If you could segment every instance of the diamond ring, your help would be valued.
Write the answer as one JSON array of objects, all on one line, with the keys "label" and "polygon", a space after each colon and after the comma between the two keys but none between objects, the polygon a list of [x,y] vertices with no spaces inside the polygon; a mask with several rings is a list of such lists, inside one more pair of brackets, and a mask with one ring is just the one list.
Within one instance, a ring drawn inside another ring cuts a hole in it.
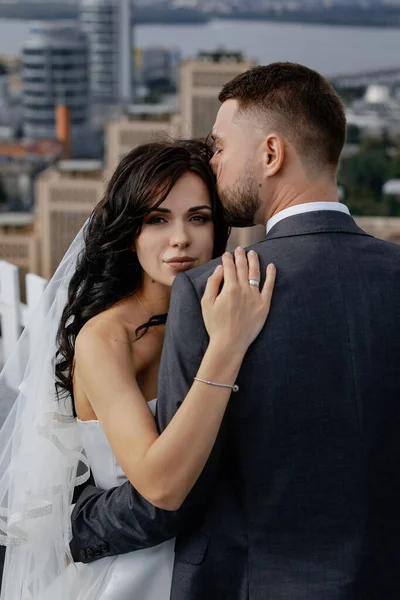
[{"label": "diamond ring", "polygon": [[250,286],[258,287],[260,283],[260,282],[254,279],[249,279],[249,281],[248,281]]}]

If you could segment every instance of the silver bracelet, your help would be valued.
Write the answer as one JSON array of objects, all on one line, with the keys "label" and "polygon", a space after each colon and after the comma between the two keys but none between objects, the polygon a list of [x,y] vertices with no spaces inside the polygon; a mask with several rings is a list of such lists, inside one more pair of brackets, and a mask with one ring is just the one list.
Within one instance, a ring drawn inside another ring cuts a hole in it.
[{"label": "silver bracelet", "polygon": [[236,384],[232,385],[228,384],[223,384],[210,381],[206,380],[196,377],[194,377],[194,380],[197,381],[210,385],[218,387],[230,388],[233,392],[235,392],[239,391],[239,386]]}]

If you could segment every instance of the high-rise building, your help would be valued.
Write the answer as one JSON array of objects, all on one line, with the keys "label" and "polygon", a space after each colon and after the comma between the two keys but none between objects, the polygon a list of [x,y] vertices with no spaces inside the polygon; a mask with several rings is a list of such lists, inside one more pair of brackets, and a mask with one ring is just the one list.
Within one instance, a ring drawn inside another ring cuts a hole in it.
[{"label": "high-rise building", "polygon": [[80,19],[81,27],[86,33],[89,39],[90,51],[90,84],[92,100],[99,102],[119,102],[126,105],[132,101],[133,93],[133,38],[132,15],[132,0],[80,0]]},{"label": "high-rise building", "polygon": [[[214,52],[201,52],[196,59],[183,61],[180,71],[180,129],[182,137],[205,138],[210,134],[220,105],[218,97],[223,85],[241,73],[255,66],[255,61],[244,59],[240,53],[235,52],[216,51]],[[245,247],[262,239],[265,233],[265,228],[251,228],[233,229],[228,244],[228,249],[233,249],[238,245]]]},{"label": "high-rise building", "polygon": [[0,63],[0,123],[2,124],[7,122],[9,117],[9,79],[8,72],[4,65]]},{"label": "high-rise building", "polygon": [[81,136],[89,122],[88,52],[87,37],[77,28],[76,23],[58,23],[38,22],[33,24],[29,35],[23,47],[23,109],[24,135],[30,139],[51,139],[56,137],[56,106],[65,105],[69,108],[71,140]]},{"label": "high-rise building", "polygon": [[218,95],[223,85],[241,73],[251,68],[255,65],[254,61],[244,59],[240,53],[220,51],[214,52],[203,52],[194,60],[187,60],[182,63],[180,74],[180,109],[184,137],[205,138],[211,131],[219,106]]},{"label": "high-rise building", "polygon": [[167,105],[146,105],[131,105],[126,111],[123,117],[108,124],[107,133],[107,165],[109,169],[114,169],[122,158],[132,149],[137,146],[162,136],[180,137],[180,118],[175,113],[175,109]]},{"label": "high-rise building", "polygon": [[72,241],[83,225],[97,203],[101,198],[104,190],[103,179],[104,175],[101,161],[85,160],[64,160],[43,172],[36,180],[36,222],[41,244],[41,275],[48,280],[53,274]]},{"label": "high-rise building", "polygon": [[135,49],[138,80],[142,85],[150,87],[158,86],[161,89],[176,88],[178,83],[179,68],[181,60],[181,51],[177,48],[172,48],[156,46],[142,49]]}]

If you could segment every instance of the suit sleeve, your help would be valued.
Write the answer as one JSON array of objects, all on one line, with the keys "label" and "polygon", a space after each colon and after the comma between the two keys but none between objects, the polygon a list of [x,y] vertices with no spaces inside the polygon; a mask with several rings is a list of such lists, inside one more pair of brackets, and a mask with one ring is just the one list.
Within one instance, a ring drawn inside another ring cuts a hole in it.
[{"label": "suit sleeve", "polygon": [[[176,536],[189,520],[194,511],[201,511],[206,504],[207,492],[218,469],[220,444],[217,440],[212,454],[200,479],[179,511],[167,511],[156,508],[145,500],[128,482],[118,487],[105,491],[89,485],[79,497],[72,513],[72,537],[70,548],[74,560],[81,562],[90,562],[102,557],[125,553],[153,546]],[[172,289],[171,305],[167,323],[159,375],[159,396],[157,406],[157,420],[160,432],[165,429],[189,391],[208,343],[208,338],[202,318],[200,300],[187,274],[177,276]]]}]

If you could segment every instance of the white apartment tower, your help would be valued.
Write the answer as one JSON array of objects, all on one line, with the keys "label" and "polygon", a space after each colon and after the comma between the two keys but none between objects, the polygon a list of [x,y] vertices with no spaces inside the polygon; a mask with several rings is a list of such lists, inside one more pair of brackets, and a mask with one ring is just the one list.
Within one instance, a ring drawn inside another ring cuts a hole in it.
[{"label": "white apartment tower", "polygon": [[80,21],[82,30],[86,33],[89,39],[90,53],[90,86],[92,99],[96,102],[130,104],[133,96],[133,36],[132,13],[132,0],[80,0]]}]

